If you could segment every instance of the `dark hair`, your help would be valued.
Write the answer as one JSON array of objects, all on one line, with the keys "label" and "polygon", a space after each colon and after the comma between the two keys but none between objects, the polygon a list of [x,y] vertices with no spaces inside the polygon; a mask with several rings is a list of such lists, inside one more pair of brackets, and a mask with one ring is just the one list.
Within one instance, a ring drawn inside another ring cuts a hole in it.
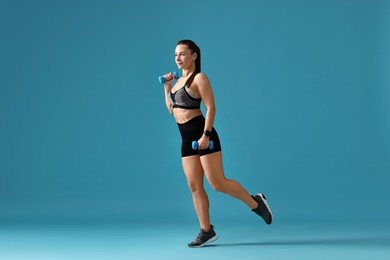
[{"label": "dark hair", "polygon": [[196,53],[197,53],[197,57],[195,61],[195,70],[187,80],[185,84],[189,88],[193,80],[196,75],[197,74],[201,72],[201,57],[200,48],[191,40],[185,39],[187,40],[181,40],[176,44],[179,45],[186,45],[191,52],[191,54]]}]

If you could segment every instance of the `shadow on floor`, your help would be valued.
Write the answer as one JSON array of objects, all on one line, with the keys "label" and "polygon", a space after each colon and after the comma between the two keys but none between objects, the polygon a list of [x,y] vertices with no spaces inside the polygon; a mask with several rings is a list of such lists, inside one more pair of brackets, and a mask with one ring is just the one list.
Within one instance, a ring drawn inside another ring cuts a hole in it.
[{"label": "shadow on floor", "polygon": [[299,246],[303,245],[330,246],[359,246],[382,247],[387,247],[390,251],[390,237],[368,237],[366,238],[336,238],[316,239],[294,240],[287,240],[256,242],[250,242],[228,243],[220,243],[216,242],[215,244],[207,245],[207,247],[222,247],[245,246]]}]

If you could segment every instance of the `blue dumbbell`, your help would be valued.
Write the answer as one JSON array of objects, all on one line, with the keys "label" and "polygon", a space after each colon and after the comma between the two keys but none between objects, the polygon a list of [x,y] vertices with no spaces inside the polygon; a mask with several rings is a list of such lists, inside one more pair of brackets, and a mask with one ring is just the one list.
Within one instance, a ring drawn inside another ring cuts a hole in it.
[{"label": "blue dumbbell", "polygon": [[[162,84],[166,82],[168,80],[162,76],[159,76],[159,80],[160,84]],[[180,78],[179,77],[179,74],[176,70],[175,72],[174,70],[173,75],[175,78],[176,79]]]},{"label": "blue dumbbell", "polygon": [[[193,141],[192,144],[192,148],[193,150],[197,150],[198,148],[198,143],[197,141]],[[209,149],[213,149],[214,145],[213,141],[211,139],[209,142]]]}]

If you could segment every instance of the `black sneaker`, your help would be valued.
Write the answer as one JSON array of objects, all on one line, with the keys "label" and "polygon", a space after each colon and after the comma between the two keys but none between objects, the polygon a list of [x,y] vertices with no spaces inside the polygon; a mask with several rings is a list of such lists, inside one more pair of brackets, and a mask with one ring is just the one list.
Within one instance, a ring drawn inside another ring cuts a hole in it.
[{"label": "black sneaker", "polygon": [[272,219],[273,217],[272,212],[267,202],[265,197],[262,193],[258,193],[257,195],[251,197],[258,203],[258,207],[251,210],[263,218],[264,220],[268,225],[272,223]]},{"label": "black sneaker", "polygon": [[202,229],[201,229],[199,234],[195,240],[188,244],[188,246],[193,248],[202,247],[218,239],[218,237],[214,230],[214,226],[212,225],[210,225],[211,229],[208,231],[207,232]]}]

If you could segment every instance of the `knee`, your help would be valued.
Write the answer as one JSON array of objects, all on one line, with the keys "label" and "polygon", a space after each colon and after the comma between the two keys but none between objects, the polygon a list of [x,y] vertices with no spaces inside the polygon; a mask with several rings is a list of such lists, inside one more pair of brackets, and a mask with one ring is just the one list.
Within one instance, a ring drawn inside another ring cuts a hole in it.
[{"label": "knee", "polygon": [[192,193],[196,193],[204,189],[202,184],[200,184],[196,182],[188,182],[188,186],[190,190]]},{"label": "knee", "polygon": [[223,181],[214,181],[210,183],[210,185],[214,190],[218,192],[223,192],[224,194],[225,190],[225,184],[224,186],[225,182]]}]

